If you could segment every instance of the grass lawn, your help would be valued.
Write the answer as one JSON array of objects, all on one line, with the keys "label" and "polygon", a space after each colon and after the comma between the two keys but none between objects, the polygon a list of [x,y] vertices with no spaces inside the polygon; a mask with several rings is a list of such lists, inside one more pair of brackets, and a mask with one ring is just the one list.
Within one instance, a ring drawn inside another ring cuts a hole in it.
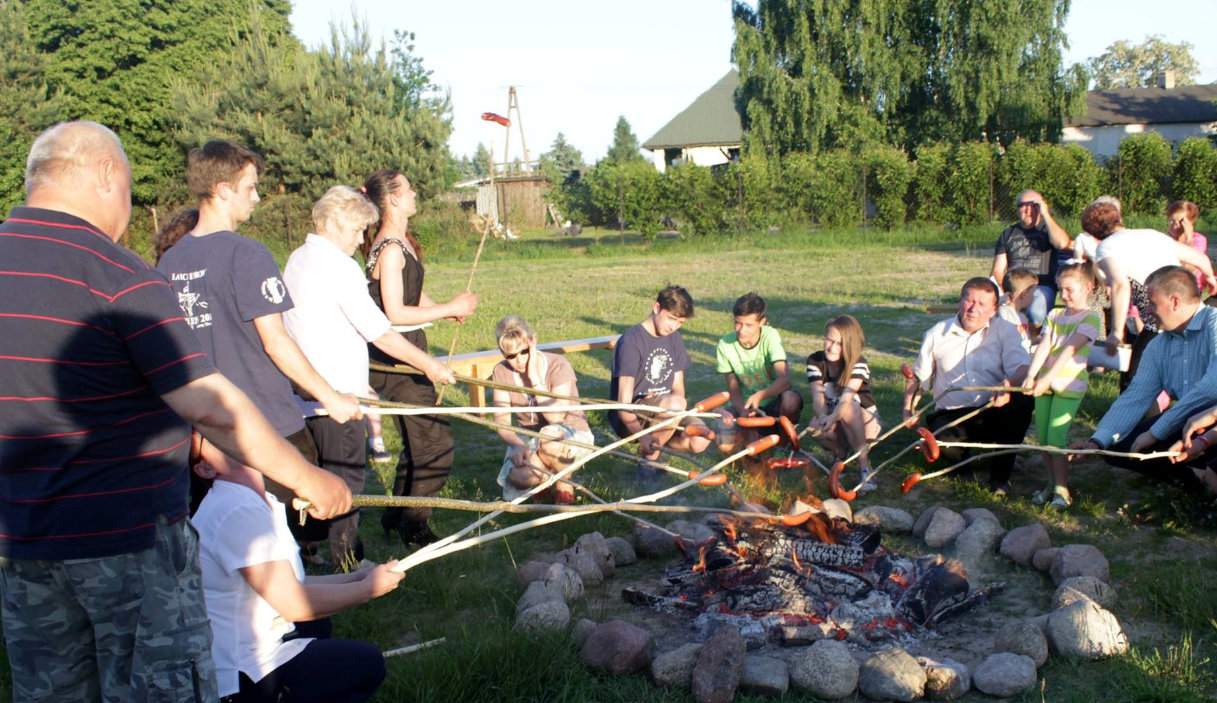
[{"label": "grass lawn", "polygon": [[[691,397],[700,398],[724,387],[713,368],[715,340],[732,329],[731,303],[750,289],[768,299],[770,321],[781,333],[797,388],[806,395],[803,358],[822,347],[823,324],[835,314],[850,313],[863,322],[880,411],[887,424],[899,416],[900,362],[913,358],[923,332],[944,314],[927,313],[927,305],[951,304],[964,278],[988,273],[996,226],[960,231],[922,230],[776,233],[734,238],[645,242],[613,232],[593,232],[575,240],[537,233],[517,243],[490,242],[473,286],[481,300],[476,316],[460,328],[457,352],[494,348],[493,324],[506,313],[520,313],[532,323],[542,342],[620,332],[644,318],[658,288],[673,282],[689,288],[698,310],[682,331],[693,364],[686,377]],[[1042,483],[1045,470],[1030,458],[1014,478],[1015,497],[1001,503],[964,483],[928,482],[908,497],[899,494],[900,477],[923,466],[911,459],[880,478],[881,489],[858,500],[854,508],[880,503],[917,513],[932,504],[991,508],[1008,529],[1037,519],[1047,526],[1055,544],[1093,542],[1108,556],[1119,601],[1114,610],[1134,643],[1130,655],[1098,663],[1076,663],[1055,658],[1039,671],[1042,685],[1018,701],[1201,701],[1217,695],[1217,667],[1210,661],[1217,638],[1217,565],[1211,504],[1092,463],[1075,470],[1076,504],[1063,516],[1033,507],[1025,498]],[[510,631],[520,590],[514,568],[533,552],[561,550],[585,531],[628,536],[631,524],[610,514],[534,530],[413,569],[396,592],[335,618],[337,636],[369,639],[384,649],[444,636],[446,645],[389,661],[389,676],[375,701],[687,701],[690,694],[656,689],[643,676],[604,678],[586,671],[566,637],[529,638]],[[493,500],[503,444],[490,430],[454,420],[458,461],[445,496]],[[472,247],[466,243],[438,253],[428,265],[428,292],[445,299],[465,286]],[[579,478],[607,499],[631,496],[632,465],[612,458],[595,461]],[[571,355],[583,396],[608,394],[610,358],[606,351]],[[1094,378],[1075,433],[1087,433],[1115,394],[1114,377]],[[402,556],[401,544],[380,534],[377,510],[367,510],[361,534],[373,560]],[[1049,610],[1053,588],[1048,577],[1034,574],[1017,582],[1031,585],[1035,614]],[[433,353],[444,354],[456,326],[441,322],[429,334]],[[443,535],[474,519],[467,513],[436,513],[435,525]],[[573,606],[573,617],[605,618],[606,607],[589,599]],[[708,504],[725,505],[718,492],[696,489],[681,496]],[[391,469],[379,469],[367,492],[382,491]],[[660,564],[644,560],[630,573],[659,575]],[[602,417],[591,418],[600,443],[610,434]],[[908,441],[899,437],[876,452],[879,459]],[[465,403],[464,393],[448,392],[446,403]],[[786,700],[812,700],[792,690]],[[491,526],[503,526],[521,518],[504,518]],[[988,699],[973,692],[967,700]]]}]

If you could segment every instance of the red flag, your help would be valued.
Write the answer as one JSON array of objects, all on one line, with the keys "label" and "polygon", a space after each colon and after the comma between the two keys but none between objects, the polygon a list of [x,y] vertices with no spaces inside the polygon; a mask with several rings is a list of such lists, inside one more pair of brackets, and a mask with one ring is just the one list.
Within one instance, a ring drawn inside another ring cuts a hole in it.
[{"label": "red flag", "polygon": [[495,122],[506,127],[510,127],[511,123],[508,118],[492,112],[484,112],[481,116],[481,120]]}]

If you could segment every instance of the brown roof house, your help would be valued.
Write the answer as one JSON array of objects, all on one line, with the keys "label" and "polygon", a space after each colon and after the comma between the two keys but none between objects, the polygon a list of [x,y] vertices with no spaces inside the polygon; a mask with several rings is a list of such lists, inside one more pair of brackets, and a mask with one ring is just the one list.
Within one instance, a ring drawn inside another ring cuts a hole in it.
[{"label": "brown roof house", "polygon": [[1061,143],[1079,143],[1101,161],[1115,154],[1123,138],[1131,134],[1154,131],[1159,133],[1168,141],[1175,144],[1189,137],[1217,135],[1217,84],[1174,87],[1170,75],[1159,78],[1159,87],[1122,89],[1088,92],[1086,98],[1087,109],[1083,115],[1066,121],[1061,136]]},{"label": "brown roof house", "polygon": [[671,120],[641,146],[651,151],[656,168],[663,173],[668,166],[680,163],[691,163],[703,166],[723,164],[738,158],[742,141],[742,124],[735,107],[734,94],[739,84],[738,73],[733,69]]}]

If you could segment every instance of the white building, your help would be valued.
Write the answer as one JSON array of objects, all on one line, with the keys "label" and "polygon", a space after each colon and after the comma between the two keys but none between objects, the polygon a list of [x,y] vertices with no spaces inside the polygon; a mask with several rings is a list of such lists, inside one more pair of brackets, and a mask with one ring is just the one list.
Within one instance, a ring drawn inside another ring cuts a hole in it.
[{"label": "white building", "polygon": [[663,173],[669,165],[689,162],[703,166],[719,165],[738,158],[742,141],[742,128],[740,119],[735,107],[734,94],[739,84],[738,73],[733,69],[670,121],[641,146],[651,151],[656,169]]},{"label": "white building", "polygon": [[1217,84],[1176,87],[1139,88],[1088,92],[1086,97],[1087,109],[1083,116],[1066,121],[1061,137],[1061,143],[1078,143],[1092,153],[1101,162],[1117,153],[1121,140],[1128,135],[1153,131],[1159,133],[1169,142],[1175,144],[1190,137],[1217,135]]}]

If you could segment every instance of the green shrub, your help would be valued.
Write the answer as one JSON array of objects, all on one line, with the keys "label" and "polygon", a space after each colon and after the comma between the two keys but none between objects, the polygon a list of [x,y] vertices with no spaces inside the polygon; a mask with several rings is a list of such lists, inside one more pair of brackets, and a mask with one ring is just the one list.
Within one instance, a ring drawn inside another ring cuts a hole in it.
[{"label": "green shrub", "polygon": [[779,189],[780,169],[777,161],[767,159],[761,156],[746,156],[731,165],[727,172],[728,177],[734,178],[736,183],[742,186],[742,202],[736,203],[738,208],[737,226],[743,229],[757,230],[784,223],[788,218],[787,209]]},{"label": "green shrub", "polygon": [[950,217],[950,209],[947,186],[947,177],[950,148],[946,143],[921,145],[916,152],[916,159],[913,165],[912,194],[913,201],[911,209],[914,218],[921,222],[941,224],[947,222]]},{"label": "green shrub", "polygon": [[808,219],[826,227],[839,227],[852,226],[860,223],[863,215],[859,190],[861,173],[854,156],[843,150],[820,152],[814,156],[799,154],[788,157],[783,167],[783,189],[788,203]]},{"label": "green shrub", "polygon": [[1206,138],[1194,137],[1184,140],[1179,146],[1174,161],[1170,192],[1172,200],[1187,200],[1195,202],[1204,212],[1217,208],[1217,150]]},{"label": "green shrub", "polygon": [[593,206],[606,212],[647,236],[652,236],[659,231],[661,218],[665,209],[663,200],[665,196],[664,179],[649,162],[643,160],[619,163],[601,160],[587,176]]},{"label": "green shrub", "polygon": [[708,235],[720,232],[727,228],[727,214],[728,204],[720,190],[719,181],[710,169],[690,163],[682,163],[667,170],[664,179],[667,205],[671,213],[680,221],[682,232],[698,235]]},{"label": "green shrub", "polygon": [[1096,197],[1100,194],[1103,180],[1102,168],[1096,163],[1090,152],[1078,144],[1060,145],[1044,144],[1036,148],[1042,152],[1040,185],[1037,189],[1045,198],[1054,213],[1076,216]]},{"label": "green shrub", "polygon": [[950,153],[946,177],[946,193],[950,204],[948,221],[962,225],[988,222],[991,218],[993,174],[995,150],[990,144],[978,142],[965,142],[953,146]]},{"label": "green shrub", "polygon": [[912,167],[904,151],[895,147],[876,145],[867,149],[863,154],[863,161],[866,172],[866,196],[875,206],[875,223],[888,229],[905,223],[908,206],[909,186],[912,180]]},{"label": "green shrub", "polygon": [[1116,156],[1108,162],[1110,183],[1122,203],[1124,214],[1158,214],[1164,209],[1165,203],[1166,184],[1171,174],[1171,146],[1157,131],[1127,136],[1120,144]]}]

